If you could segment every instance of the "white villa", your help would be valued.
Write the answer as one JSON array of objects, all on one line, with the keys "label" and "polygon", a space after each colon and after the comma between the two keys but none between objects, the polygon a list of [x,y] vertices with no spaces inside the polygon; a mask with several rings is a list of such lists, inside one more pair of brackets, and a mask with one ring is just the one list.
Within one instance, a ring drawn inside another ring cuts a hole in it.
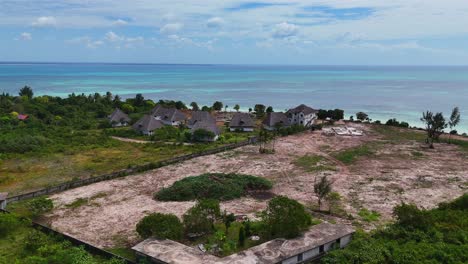
[{"label": "white villa", "polygon": [[303,104],[302,104],[293,109],[289,109],[286,113],[287,116],[291,125],[298,125],[311,126],[317,118],[317,116],[318,110],[316,110],[310,107]]}]

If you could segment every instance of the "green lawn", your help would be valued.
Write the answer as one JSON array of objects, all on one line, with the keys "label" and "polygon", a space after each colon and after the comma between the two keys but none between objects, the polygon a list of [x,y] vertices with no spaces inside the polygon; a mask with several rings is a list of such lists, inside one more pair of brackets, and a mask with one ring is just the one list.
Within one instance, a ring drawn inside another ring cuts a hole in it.
[{"label": "green lawn", "polygon": [[116,140],[110,139],[104,144],[97,144],[90,146],[82,146],[78,145],[64,150],[65,151],[47,153],[33,152],[22,154],[11,154],[7,157],[0,160],[0,190],[8,192],[12,195],[23,193],[62,183],[67,181],[101,175],[119,170],[125,169],[132,166],[145,164],[151,162],[157,162],[166,159],[186,154],[194,153],[208,149],[217,147],[227,144],[239,142],[244,140],[248,137],[243,134],[235,133],[227,134],[224,140],[213,143],[186,145],[181,144],[171,145],[161,143],[149,144],[143,144],[123,142]]}]

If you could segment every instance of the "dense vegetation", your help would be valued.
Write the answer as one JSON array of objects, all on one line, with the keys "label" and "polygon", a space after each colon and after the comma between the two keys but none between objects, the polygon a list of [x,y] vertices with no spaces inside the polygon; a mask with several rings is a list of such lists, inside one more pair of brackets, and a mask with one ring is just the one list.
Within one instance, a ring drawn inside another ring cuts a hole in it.
[{"label": "dense vegetation", "polygon": [[96,264],[100,263],[107,264],[121,264],[124,262],[117,260],[106,260],[92,255],[87,252],[81,247],[76,247],[59,237],[51,236],[36,230],[31,227],[31,222],[24,218],[20,218],[12,214],[0,213],[0,264],[20,263],[25,264],[74,264],[78,263],[83,264]]},{"label": "dense vegetation", "polygon": [[[198,200],[196,204],[183,215],[183,228],[176,216],[172,215],[152,214],[142,219],[137,226],[137,232],[144,238],[151,236],[158,238],[170,238],[178,240],[186,244],[203,244],[208,252],[220,256],[225,256],[262,243],[275,238],[290,238],[297,237],[311,225],[317,223],[317,221],[312,221],[310,215],[305,211],[304,206],[296,201],[283,196],[279,196],[272,199],[268,204],[268,208],[264,211],[259,213],[260,220],[256,221],[252,221],[248,219],[243,219],[243,221],[236,221],[236,216],[220,210],[219,200],[209,199]],[[252,236],[256,236],[259,238],[252,241]],[[183,230],[184,237],[179,236]]]},{"label": "dense vegetation", "polygon": [[209,173],[196,176],[188,177],[178,181],[168,188],[162,189],[154,195],[156,199],[164,201],[185,201],[210,198],[208,199],[229,200],[238,198],[246,194],[250,190],[267,190],[272,188],[271,182],[263,178],[247,175],[235,174]]},{"label": "dense vegetation", "polygon": [[397,222],[371,234],[358,232],[348,247],[343,250],[333,251],[324,258],[322,262],[326,264],[337,263],[397,263],[402,264],[409,263],[468,263],[468,193],[452,202],[440,204],[438,208],[430,210],[419,209],[415,205],[405,204],[396,207],[394,212]]}]

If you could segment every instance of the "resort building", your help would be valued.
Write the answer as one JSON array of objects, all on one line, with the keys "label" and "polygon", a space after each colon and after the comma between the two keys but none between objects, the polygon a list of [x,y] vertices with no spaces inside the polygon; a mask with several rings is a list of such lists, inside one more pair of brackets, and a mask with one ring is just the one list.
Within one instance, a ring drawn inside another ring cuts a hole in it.
[{"label": "resort building", "polygon": [[194,124],[191,129],[191,133],[193,134],[196,131],[201,129],[204,130],[211,132],[214,134],[214,137],[205,138],[201,141],[213,142],[216,141],[221,133],[219,128],[217,127],[215,119],[211,121],[199,121]]},{"label": "resort building", "polygon": [[112,127],[117,127],[128,126],[131,120],[128,115],[124,113],[124,112],[117,108],[116,108],[112,114],[108,116],[109,122],[111,123]]},{"label": "resort building", "polygon": [[198,122],[216,123],[216,121],[214,117],[209,112],[205,111],[195,111],[191,113],[193,114],[192,115],[187,124],[188,128],[190,128],[190,129]]},{"label": "resort building", "polygon": [[138,259],[141,260],[145,259],[154,263],[195,264],[226,264],[230,263],[265,264],[279,263],[284,264],[297,264],[315,260],[320,258],[327,252],[333,249],[343,248],[351,241],[354,230],[351,226],[345,225],[335,225],[328,223],[322,223],[312,227],[300,237],[293,239],[275,239],[226,257],[222,258],[203,252],[196,248],[192,247],[170,240],[147,239],[132,248],[136,253]]},{"label": "resort building", "polygon": [[179,110],[175,108],[167,108],[160,105],[158,105],[151,111],[151,115],[156,119],[161,121],[163,124],[167,125],[178,126],[181,124],[185,123],[186,119],[186,117],[184,113]]},{"label": "resort building", "polygon": [[280,112],[270,112],[272,113],[267,113],[267,117],[263,120],[262,124],[265,129],[270,131],[275,130],[282,127],[286,127],[290,126],[290,123],[288,118],[284,113]]},{"label": "resort building", "polygon": [[252,132],[254,129],[254,122],[248,113],[244,113],[239,112],[235,113],[229,124],[230,131],[235,131]]},{"label": "resort building", "polygon": [[8,193],[0,193],[0,209],[2,210],[6,210],[7,200]]},{"label": "resort building", "polygon": [[155,118],[151,115],[145,115],[133,125],[133,129],[143,134],[144,135],[153,135],[154,131],[164,126],[163,122],[162,121]]},{"label": "resort building", "polygon": [[301,104],[295,108],[288,110],[286,113],[287,116],[291,125],[296,125],[311,126],[317,118],[317,116],[318,110],[316,110],[310,107],[303,104]]}]

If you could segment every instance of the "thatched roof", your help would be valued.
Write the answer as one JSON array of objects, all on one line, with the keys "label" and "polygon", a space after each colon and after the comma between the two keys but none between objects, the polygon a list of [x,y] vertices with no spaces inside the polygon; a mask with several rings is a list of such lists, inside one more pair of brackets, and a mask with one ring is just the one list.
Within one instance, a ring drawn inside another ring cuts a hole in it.
[{"label": "thatched roof", "polygon": [[303,104],[301,104],[295,108],[289,109],[287,112],[287,114],[297,114],[302,112],[304,115],[308,115],[312,113],[318,113],[318,110],[316,110],[310,107]]},{"label": "thatched roof", "polygon": [[266,117],[263,121],[263,124],[269,127],[275,127],[275,125],[285,126],[289,126],[290,124],[289,120],[285,114],[281,112],[271,112],[273,113],[268,113]]},{"label": "thatched roof", "polygon": [[240,113],[241,112],[234,114],[234,115],[232,119],[229,124],[230,127],[235,128],[253,128],[254,126],[254,122],[248,113]]},{"label": "thatched roof", "polygon": [[151,115],[154,117],[159,117],[159,119],[170,122],[174,122],[181,121],[185,120],[186,118],[185,114],[179,110],[175,108],[167,108],[160,105],[158,105],[151,111]]},{"label": "thatched roof", "polygon": [[130,122],[131,120],[128,116],[127,114],[126,114],[118,108],[116,108],[112,114],[108,116],[110,122],[114,122],[119,123],[123,121],[124,122]]},{"label": "thatched roof", "polygon": [[206,122],[211,123],[216,122],[215,118],[209,112],[205,111],[194,111],[193,113],[192,111],[192,116],[188,123],[188,126],[191,127],[196,123],[199,122]]},{"label": "thatched roof", "polygon": [[140,131],[153,131],[164,126],[164,125],[161,121],[154,118],[153,116],[149,115],[144,115],[141,119],[136,122],[133,126],[134,129]]}]

